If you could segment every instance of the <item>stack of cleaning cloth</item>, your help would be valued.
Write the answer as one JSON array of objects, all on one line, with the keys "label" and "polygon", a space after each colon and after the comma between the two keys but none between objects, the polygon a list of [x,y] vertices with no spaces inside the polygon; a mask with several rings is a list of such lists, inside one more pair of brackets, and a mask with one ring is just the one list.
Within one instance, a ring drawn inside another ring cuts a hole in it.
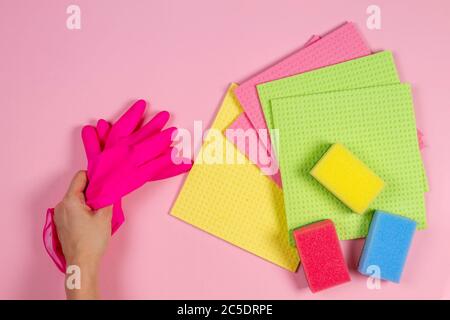
[{"label": "stack of cleaning cloth", "polygon": [[[220,130],[223,135],[208,135],[191,171],[171,211],[172,215],[267,260],[291,271],[297,270],[299,260],[292,233],[297,228],[328,218],[333,221],[339,240],[367,237],[373,212],[378,209],[394,212],[415,221],[419,230],[426,227],[424,194],[427,190],[427,182],[421,156],[410,85],[400,82],[393,56],[390,50],[372,53],[353,23],[346,23],[322,37],[314,36],[296,52],[238,85],[232,83],[211,128]],[[386,183],[384,188],[363,214],[356,214],[314,179],[310,172],[327,150],[335,143],[343,144]],[[255,132],[258,148],[263,148],[272,166],[276,163],[280,170],[269,171],[267,162],[261,161],[247,144],[238,143],[229,129]],[[236,157],[244,157],[244,162],[231,164],[224,161],[209,165],[202,162],[205,152],[211,153],[211,144],[233,151]]]}]

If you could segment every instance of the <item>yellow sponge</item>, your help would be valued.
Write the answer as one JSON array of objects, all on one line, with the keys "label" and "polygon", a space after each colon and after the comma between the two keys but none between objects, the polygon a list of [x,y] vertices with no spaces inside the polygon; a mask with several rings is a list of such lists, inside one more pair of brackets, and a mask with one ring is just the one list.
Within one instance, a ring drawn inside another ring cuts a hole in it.
[{"label": "yellow sponge", "polygon": [[384,181],[375,174],[362,162],[357,158],[347,149],[341,144],[337,143],[330,147],[330,148],[309,173],[326,188],[351,209],[357,213],[364,213],[370,204],[382,190],[384,186]]}]

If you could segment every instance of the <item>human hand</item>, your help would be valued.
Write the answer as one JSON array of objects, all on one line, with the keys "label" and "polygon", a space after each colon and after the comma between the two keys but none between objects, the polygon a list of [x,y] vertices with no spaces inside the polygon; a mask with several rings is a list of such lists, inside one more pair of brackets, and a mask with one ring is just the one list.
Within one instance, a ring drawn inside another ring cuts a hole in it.
[{"label": "human hand", "polygon": [[[157,114],[145,124],[141,126],[146,106],[145,100],[138,100],[113,124],[101,119],[97,122],[97,126],[85,126],[82,131],[82,137],[88,162],[87,175],[90,184],[84,191],[86,197],[79,192],[83,198],[82,202],[85,207],[94,208],[89,210],[93,213],[98,209],[113,204],[111,226],[112,235],[124,221],[124,216],[121,206],[121,198],[147,182],[165,179],[187,172],[192,166],[192,160],[179,158],[172,145],[172,135],[176,128],[163,129],[169,120],[170,114],[164,111]],[[66,243],[64,252],[59,238],[65,235],[59,235],[62,230],[57,230],[54,220],[55,209],[48,208],[43,231],[43,240],[46,251],[60,271],[66,272],[66,263],[72,263],[65,258],[73,260],[71,252]],[[60,209],[65,207],[60,205]]]},{"label": "human hand", "polygon": [[68,298],[98,298],[97,281],[98,268],[102,257],[107,247],[111,234],[111,226],[112,208],[111,206],[94,211],[89,208],[85,201],[84,191],[87,183],[86,171],[80,171],[75,175],[67,192],[63,200],[55,207],[54,220],[56,226],[57,232],[68,267],[72,265],[79,268],[81,275],[81,288],[78,290],[69,290],[66,286],[66,290]]},{"label": "human hand", "polygon": [[112,211],[111,206],[94,211],[89,208],[85,201],[84,192],[87,182],[86,171],[79,171],[73,179],[65,197],[55,208],[54,220],[57,228],[58,237],[61,243],[63,252],[68,264],[73,261],[81,259],[93,262],[98,262],[105,251],[111,235],[111,219]]}]

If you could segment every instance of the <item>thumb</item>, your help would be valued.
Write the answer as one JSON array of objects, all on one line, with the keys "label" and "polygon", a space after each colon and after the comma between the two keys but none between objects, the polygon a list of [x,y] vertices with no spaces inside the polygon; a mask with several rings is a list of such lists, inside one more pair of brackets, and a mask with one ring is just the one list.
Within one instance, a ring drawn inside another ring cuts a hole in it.
[{"label": "thumb", "polygon": [[84,192],[85,189],[87,184],[87,178],[86,171],[80,170],[82,171],[78,171],[72,180],[68,190],[67,193],[69,195],[76,195]]}]

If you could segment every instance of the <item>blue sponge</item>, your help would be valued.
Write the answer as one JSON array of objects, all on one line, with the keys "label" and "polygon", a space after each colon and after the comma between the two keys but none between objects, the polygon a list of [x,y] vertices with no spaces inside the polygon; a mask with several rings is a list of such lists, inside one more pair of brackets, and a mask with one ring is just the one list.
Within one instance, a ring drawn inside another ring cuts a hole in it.
[{"label": "blue sponge", "polygon": [[410,219],[397,215],[377,210],[374,214],[366,241],[360,258],[358,271],[365,275],[375,275],[374,272],[379,271],[379,275],[381,279],[399,283],[408,252],[416,229],[416,222]]}]

